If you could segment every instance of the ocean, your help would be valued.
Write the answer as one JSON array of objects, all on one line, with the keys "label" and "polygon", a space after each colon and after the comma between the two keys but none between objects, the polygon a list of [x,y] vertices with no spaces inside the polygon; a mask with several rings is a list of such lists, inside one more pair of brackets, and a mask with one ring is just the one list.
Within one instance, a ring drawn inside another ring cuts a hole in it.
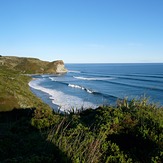
[{"label": "ocean", "polygon": [[128,100],[134,99],[139,99],[145,97],[147,97],[151,103],[156,103],[159,105],[163,105],[163,64],[159,63],[155,64],[145,64],[141,63],[139,64],[67,64],[64,66],[68,69],[68,73],[63,75],[33,75],[34,80],[32,80],[29,84],[33,93],[35,94],[56,111],[68,111],[72,109],[90,108],[96,108],[101,105],[115,105],[118,98],[119,99],[128,98]]}]

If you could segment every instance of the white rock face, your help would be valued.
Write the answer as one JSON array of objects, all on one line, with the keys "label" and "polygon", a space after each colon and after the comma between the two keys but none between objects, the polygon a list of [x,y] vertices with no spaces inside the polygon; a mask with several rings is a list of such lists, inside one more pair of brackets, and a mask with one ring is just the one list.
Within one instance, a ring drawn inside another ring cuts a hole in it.
[{"label": "white rock face", "polygon": [[57,66],[56,73],[66,73],[67,71],[65,68],[64,64],[58,64]]}]

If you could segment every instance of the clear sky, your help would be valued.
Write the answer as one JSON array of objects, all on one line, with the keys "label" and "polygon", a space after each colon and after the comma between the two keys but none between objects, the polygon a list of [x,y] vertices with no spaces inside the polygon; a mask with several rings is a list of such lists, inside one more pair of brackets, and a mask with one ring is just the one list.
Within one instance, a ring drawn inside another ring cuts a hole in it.
[{"label": "clear sky", "polygon": [[151,62],[163,62],[163,0],[0,0],[0,55],[28,57],[36,57],[45,60],[53,61],[54,60],[61,59],[68,63],[106,63]]}]

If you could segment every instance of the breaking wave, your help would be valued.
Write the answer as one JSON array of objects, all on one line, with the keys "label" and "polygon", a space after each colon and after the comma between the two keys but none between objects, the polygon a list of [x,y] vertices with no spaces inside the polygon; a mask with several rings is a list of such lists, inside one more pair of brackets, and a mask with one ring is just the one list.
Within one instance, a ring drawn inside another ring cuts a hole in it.
[{"label": "breaking wave", "polygon": [[69,87],[80,89],[87,91],[87,92],[92,94],[93,93],[95,92],[91,90],[81,86],[72,84],[68,84]]},{"label": "breaking wave", "polygon": [[74,88],[81,89],[86,91],[91,94],[97,95],[108,98],[120,99],[120,98],[115,96],[102,93],[95,91],[93,91],[84,87],[77,85],[70,84],[67,86]]},{"label": "breaking wave", "polygon": [[105,78],[105,77],[91,78],[92,77],[89,78],[77,76],[73,76],[73,78],[81,80],[111,80],[116,78],[109,77]]},{"label": "breaking wave", "polygon": [[94,91],[91,90],[82,86],[73,84],[66,83],[61,81],[57,81],[57,80],[51,77],[49,77],[49,79],[55,82],[59,82],[58,83],[66,85],[72,88],[76,88],[79,89],[84,90],[89,93],[92,94]]},{"label": "breaking wave", "polygon": [[68,70],[69,73],[82,73],[80,71]]},{"label": "breaking wave", "polygon": [[46,88],[39,85],[43,80],[44,79],[38,79],[36,80],[31,80],[33,81],[29,82],[29,86],[34,89],[41,91],[48,94],[49,95],[49,99],[51,99],[53,104],[57,105],[59,110],[63,111],[67,111],[66,112],[72,109],[72,108],[77,109],[77,110],[83,108],[81,107],[86,108],[94,108],[98,107],[98,106],[92,103],[87,101],[82,101],[84,100],[78,97],[66,94],[60,91],[59,91],[52,89]]}]

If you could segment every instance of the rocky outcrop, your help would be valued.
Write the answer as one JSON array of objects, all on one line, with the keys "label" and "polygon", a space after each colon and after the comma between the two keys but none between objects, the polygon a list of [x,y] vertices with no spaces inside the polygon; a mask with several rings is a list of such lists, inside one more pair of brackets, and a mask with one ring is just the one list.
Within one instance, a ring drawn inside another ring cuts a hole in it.
[{"label": "rocky outcrop", "polygon": [[58,64],[57,67],[56,72],[59,73],[64,73],[68,71],[66,70],[64,64]]},{"label": "rocky outcrop", "polygon": [[36,58],[32,58],[10,57],[6,56],[4,57],[0,57],[0,66],[4,66],[10,69],[14,69],[20,71],[21,73],[32,74],[51,74],[66,73],[67,71],[65,67],[64,62],[61,60],[51,62],[43,61],[40,60]]},{"label": "rocky outcrop", "polygon": [[48,73],[52,73],[50,72],[55,73],[66,73],[67,71],[64,65],[64,62],[61,60],[57,60],[59,61],[54,61],[49,63],[46,67],[47,67],[46,72]]}]

